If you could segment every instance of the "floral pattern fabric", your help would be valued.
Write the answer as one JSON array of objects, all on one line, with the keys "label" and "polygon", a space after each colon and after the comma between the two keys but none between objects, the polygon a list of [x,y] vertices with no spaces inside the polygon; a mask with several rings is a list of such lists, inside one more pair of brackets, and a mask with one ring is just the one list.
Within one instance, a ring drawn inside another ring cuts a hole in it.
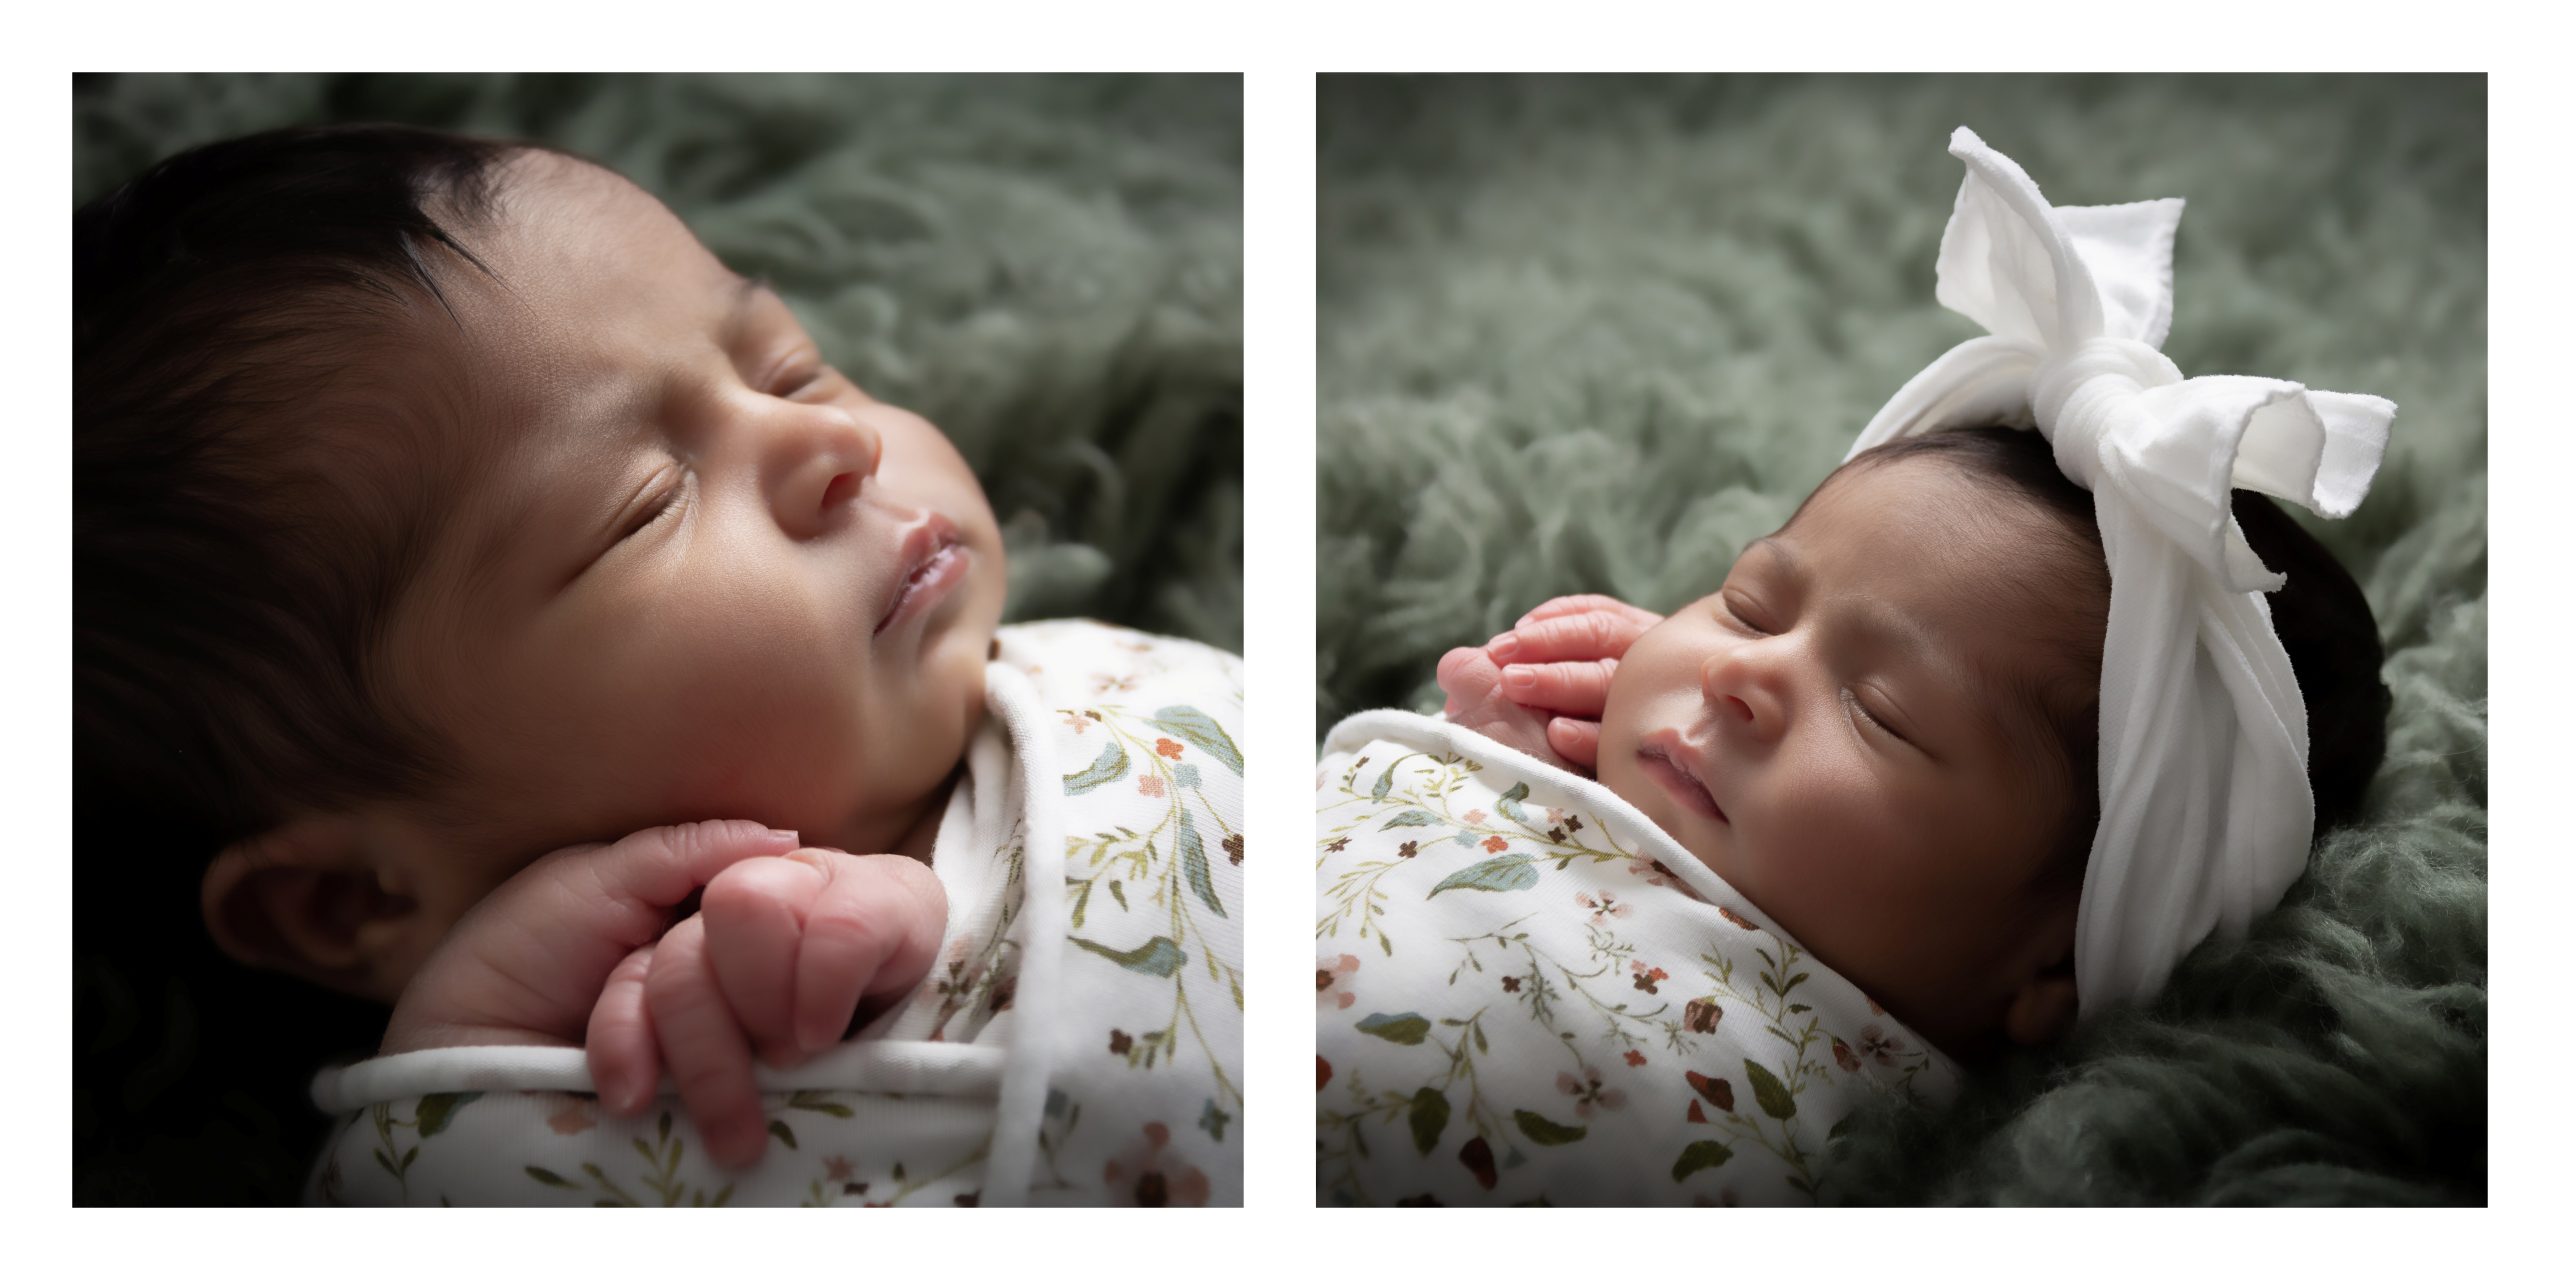
[{"label": "floral pattern fabric", "polygon": [[[937,838],[934,863],[952,902],[940,965],[922,986],[838,1051],[767,1082],[768,1154],[752,1169],[713,1166],[673,1096],[637,1118],[614,1118],[595,1106],[579,1050],[439,1050],[324,1072],[314,1091],[341,1119],[308,1184],[308,1199],[325,1204],[739,1205],[1240,1204],[1242,1188],[1242,692],[1240,660],[1204,646],[1083,621],[1001,628],[987,718]],[[1026,1153],[1027,1172],[1009,1179],[1000,1165],[1008,1142]],[[446,1081],[406,1091],[374,1083],[385,1079]],[[1034,987],[1053,995],[1025,1008]]]},{"label": "floral pattern fabric", "polygon": [[1779,931],[1652,823],[1595,782],[1558,771],[1442,720],[1400,712],[1369,712],[1345,721],[1329,736],[1316,778],[1318,1199],[1324,1204],[1756,1204],[1812,1202],[1820,1194],[1824,1148],[1857,1099],[1877,1089],[1950,1097],[1956,1073],[1937,1051]]}]

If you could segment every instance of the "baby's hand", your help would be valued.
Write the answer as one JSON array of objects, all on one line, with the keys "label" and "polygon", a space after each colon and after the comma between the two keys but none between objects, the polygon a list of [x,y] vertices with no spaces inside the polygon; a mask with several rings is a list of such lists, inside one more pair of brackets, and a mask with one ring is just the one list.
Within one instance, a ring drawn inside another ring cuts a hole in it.
[{"label": "baby's hand", "polygon": [[1526,613],[1512,630],[1492,638],[1484,651],[1497,668],[1500,695],[1543,716],[1546,742],[1554,754],[1586,774],[1596,767],[1600,717],[1617,664],[1638,637],[1662,621],[1661,616],[1603,595],[1578,595],[1551,600]]},{"label": "baby's hand", "polygon": [[658,941],[681,903],[732,865],[750,859],[769,859],[799,847],[798,835],[745,821],[714,821],[648,829],[612,843],[571,846],[539,859],[500,884],[461,918],[400,995],[379,1051],[386,1055],[427,1048],[500,1044],[579,1045],[607,979],[629,955]]},{"label": "baby's hand", "polygon": [[1482,648],[1466,647],[1449,651],[1440,661],[1436,676],[1448,700],[1443,714],[1450,722],[1472,729],[1508,746],[1559,767],[1572,768],[1550,745],[1549,723],[1552,714],[1523,707],[1502,694],[1501,671]]},{"label": "baby's hand", "polygon": [[594,1008],[586,1042],[600,1100],[610,1112],[630,1115],[648,1107],[655,1094],[661,1055],[713,1160],[732,1168],[754,1163],[764,1152],[767,1131],[750,1055],[774,1066],[790,1066],[843,1039],[864,996],[894,1000],[916,986],[931,969],[947,920],[947,901],[937,876],[923,863],[897,855],[855,856],[828,849],[802,849],[783,857],[742,861],[721,872],[704,887],[701,910],[616,966]]}]

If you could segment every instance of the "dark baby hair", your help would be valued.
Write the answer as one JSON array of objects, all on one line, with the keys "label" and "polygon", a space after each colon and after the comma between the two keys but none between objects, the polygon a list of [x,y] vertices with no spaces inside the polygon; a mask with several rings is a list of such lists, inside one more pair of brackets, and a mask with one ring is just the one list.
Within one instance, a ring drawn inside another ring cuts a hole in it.
[{"label": "dark baby hair", "polygon": [[[2315,809],[2315,837],[2356,813],[2383,756],[2390,694],[2380,675],[2384,651],[2370,607],[2354,578],[2323,545],[2269,497],[2250,490],[2234,490],[2231,510],[2250,546],[2271,570],[2286,575],[2284,587],[2267,595],[2275,631],[2289,655],[2304,700],[2310,747],[2308,769]],[[1847,461],[1832,475],[1909,460],[1934,460],[2053,516],[2061,538],[2062,595],[2096,605],[2096,633],[2102,636],[2109,585],[2092,496],[2062,472],[2047,441],[2035,430],[1987,426],[1938,431],[1881,445]],[[2094,832],[2097,796],[2096,696],[2100,654],[2093,649],[2072,655],[2076,679],[2085,677],[2086,715],[2056,729],[2069,760],[2077,814],[2070,839],[2083,855]]]},{"label": "dark baby hair", "polygon": [[162,854],[203,862],[222,846],[272,827],[298,810],[382,797],[429,797],[453,781],[442,741],[388,697],[372,660],[388,618],[442,527],[414,417],[364,375],[399,358],[404,323],[452,323],[432,267],[488,270],[455,233],[492,213],[500,161],[523,145],[390,125],[284,129],[206,145],[170,158],[74,215],[75,811],[127,831],[150,830]]}]

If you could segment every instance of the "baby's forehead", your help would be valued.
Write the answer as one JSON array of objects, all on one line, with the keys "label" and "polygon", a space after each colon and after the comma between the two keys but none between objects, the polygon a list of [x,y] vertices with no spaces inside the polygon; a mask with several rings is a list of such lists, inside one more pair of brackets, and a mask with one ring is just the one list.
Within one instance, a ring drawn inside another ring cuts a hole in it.
[{"label": "baby's forehead", "polygon": [[1771,538],[1801,549],[1835,570],[1859,571],[1955,597],[1961,609],[2009,612],[2031,608],[2050,593],[2019,588],[2061,573],[2075,560],[2076,536],[2058,515],[1992,480],[1964,474],[1950,463],[1924,457],[1861,467],[1854,463],[1830,477]]}]

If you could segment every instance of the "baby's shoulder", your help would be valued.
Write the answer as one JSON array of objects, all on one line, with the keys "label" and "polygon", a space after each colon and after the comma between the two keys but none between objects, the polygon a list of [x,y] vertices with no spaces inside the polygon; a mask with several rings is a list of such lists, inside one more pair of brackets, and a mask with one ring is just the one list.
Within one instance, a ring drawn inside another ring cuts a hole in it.
[{"label": "baby's shoulder", "polygon": [[999,628],[993,660],[1026,676],[1051,706],[1069,710],[1096,704],[1125,705],[1150,712],[1167,705],[1191,705],[1207,710],[1241,709],[1243,692],[1241,659],[1232,654],[1195,641],[1152,634],[1090,620],[1076,619],[1015,624]]}]

